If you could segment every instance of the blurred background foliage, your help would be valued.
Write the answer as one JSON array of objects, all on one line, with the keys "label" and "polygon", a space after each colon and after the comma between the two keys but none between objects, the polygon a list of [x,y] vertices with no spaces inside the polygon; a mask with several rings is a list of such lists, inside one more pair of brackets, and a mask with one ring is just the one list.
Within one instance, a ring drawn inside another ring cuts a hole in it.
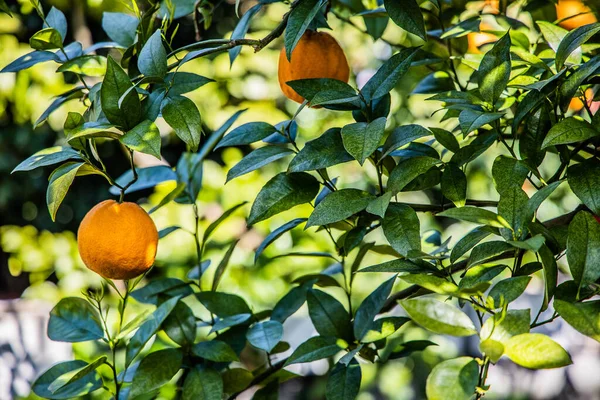
[{"label": "blurred background foliage", "polygon": [[[102,177],[88,176],[76,180],[58,213],[56,222],[52,223],[45,205],[45,193],[50,169],[40,169],[24,174],[10,175],[10,171],[21,161],[38,150],[64,143],[62,125],[68,111],[80,111],[84,108],[75,100],[51,115],[47,122],[33,129],[33,125],[55,96],[75,86],[77,77],[55,73],[56,63],[43,63],[15,74],[0,74],[0,298],[42,299],[51,305],[67,295],[79,295],[83,289],[100,288],[101,278],[85,268],[78,255],[75,238],[79,222],[93,205],[111,196]],[[298,257],[272,258],[277,255],[299,251],[335,251],[324,232],[309,233],[296,229],[284,235],[254,263],[254,250],[271,230],[296,217],[306,217],[311,209],[309,205],[297,207],[248,229],[244,220],[250,208],[246,205],[217,230],[209,247],[214,269],[231,238],[243,237],[233,255],[231,265],[221,284],[221,290],[243,296],[256,311],[269,308],[288,291],[293,278],[311,271],[319,272],[332,263],[331,259]],[[238,110],[247,109],[235,125],[260,120],[275,124],[291,118],[298,106],[282,97],[276,77],[278,52],[282,45],[280,39],[256,55],[246,47],[231,69],[227,52],[212,58],[200,58],[186,64],[182,70],[193,71],[217,81],[188,94],[201,111],[206,132],[214,130]],[[448,342],[448,338],[434,337],[439,346],[429,348],[421,354],[381,366],[371,364],[363,366],[363,392],[360,399],[379,398],[402,399],[424,398],[424,381],[432,367],[444,358],[471,352],[466,342]],[[260,189],[282,167],[276,163],[225,184],[227,171],[251,150],[251,146],[216,151],[205,165],[202,190],[197,201],[205,227],[225,210],[243,201],[251,203]],[[329,23],[346,53],[351,69],[351,84],[361,86],[393,52],[387,42],[416,46],[418,40],[390,23],[383,35],[385,41],[374,39],[359,31],[365,27],[361,18],[352,18],[359,29],[330,16]],[[147,277],[185,277],[195,261],[194,238],[184,230],[193,230],[194,217],[191,206],[172,203],[153,214],[158,230],[176,225],[184,228],[161,239],[156,265]],[[395,125],[415,122],[429,127],[446,125],[435,112],[442,104],[426,100],[428,68],[412,68],[392,94],[392,116]],[[57,0],[42,2],[46,9],[54,6],[65,12],[69,21],[69,38],[81,41],[85,46],[108,39],[101,28],[102,12],[128,10],[120,0]],[[28,39],[42,24],[27,0],[19,0],[14,18],[0,13],[0,67],[30,51]],[[306,109],[298,116],[299,142],[310,140],[331,127],[338,127],[351,122],[350,113]],[[469,198],[498,200],[488,172],[500,148],[492,148],[487,154],[469,165]],[[200,33],[202,39],[229,37],[238,20],[234,0],[214,2],[215,10],[212,23],[205,23]],[[313,377],[326,372],[324,368],[301,380],[291,380],[287,390],[297,398],[314,399],[323,397],[326,380]],[[253,21],[248,38],[261,38],[277,25],[288,6],[275,4],[264,9]],[[541,221],[574,209],[578,202],[563,184],[538,213]],[[466,232],[459,225],[443,226],[429,215],[423,214],[421,224],[432,246],[451,237],[460,238]],[[330,176],[345,176],[341,186],[366,187],[365,170],[374,181],[376,173],[353,162],[331,168]],[[111,174],[116,177],[128,169],[127,159],[116,141],[103,143],[99,150]],[[552,21],[557,18],[551,1],[539,1],[533,15],[510,6],[508,13],[528,25],[539,19]],[[127,199],[151,208],[173,189],[175,182],[166,182],[155,189],[128,194]],[[163,162],[173,166],[184,146],[163,122],[160,126],[163,143]],[[486,1],[450,1],[461,20],[482,13]],[[194,22],[189,16],[178,20],[179,30],[174,48],[196,41]],[[365,274],[356,278],[357,297],[364,296],[382,282],[384,275]],[[438,191],[401,193],[401,201],[428,203],[442,197]],[[74,345],[76,357],[89,361],[102,351],[95,342]],[[469,57],[481,57],[476,48],[470,47],[466,36],[455,40],[455,46]],[[417,327],[398,331],[407,340],[424,339],[425,332]],[[386,260],[386,256],[369,253],[365,266]],[[241,0],[240,15],[253,5],[253,1]],[[464,79],[472,72],[462,63],[458,74]],[[484,15],[483,20],[494,28],[498,23],[493,16]],[[160,395],[172,399],[173,388],[164,387]],[[168,339],[164,334],[155,344],[158,349]],[[128,308],[129,313],[141,312],[143,305]],[[135,160],[140,165],[149,165],[146,157]],[[299,325],[304,329],[313,329],[308,323]],[[248,360],[261,355],[247,353]],[[531,290],[540,289],[539,285],[530,285]],[[441,238],[436,230],[445,232]]]}]

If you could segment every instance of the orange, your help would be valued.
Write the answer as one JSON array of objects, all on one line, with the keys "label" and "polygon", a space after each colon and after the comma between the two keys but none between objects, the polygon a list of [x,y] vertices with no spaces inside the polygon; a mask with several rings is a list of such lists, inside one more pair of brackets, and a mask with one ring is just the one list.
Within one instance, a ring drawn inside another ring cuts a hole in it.
[{"label": "orange", "polygon": [[[568,107],[570,111],[577,112],[583,109],[584,105],[580,97],[573,97],[570,102]],[[584,93],[586,101],[589,107],[590,106],[591,106],[593,102],[594,94],[593,90],[589,87]]]},{"label": "orange", "polygon": [[[569,31],[580,26],[597,22],[596,16],[592,13],[590,8],[585,5],[581,0],[559,0],[556,6],[557,19],[559,20],[576,15],[576,17],[570,18],[558,24]],[[588,14],[578,15],[582,13],[586,13]]]},{"label": "orange", "polygon": [[137,204],[129,202],[118,203],[113,200],[107,200],[98,204],[89,211],[82,221],[78,230],[78,246],[81,257],[85,265],[91,270],[108,279],[131,279],[144,273],[153,265],[158,245],[158,234],[155,224],[148,214]]},{"label": "orange", "polygon": [[[477,54],[481,53],[479,48],[484,45],[490,43],[496,42],[499,38],[495,35],[490,33],[482,32],[475,32],[467,34],[468,46],[467,52]],[[493,28],[491,26],[485,23],[481,23],[479,29],[482,30],[490,30]]]},{"label": "orange", "polygon": [[484,6],[482,12],[487,12],[493,14],[498,14],[499,12],[499,0],[485,0]]},{"label": "orange", "polygon": [[312,31],[305,32],[292,52],[291,57],[291,62],[287,60],[285,48],[281,49],[279,60],[278,77],[281,89],[285,96],[294,101],[302,103],[305,99],[292,89],[286,82],[302,79],[323,78],[327,78],[336,79],[347,83],[349,78],[349,66],[343,50],[335,39],[327,33]]}]

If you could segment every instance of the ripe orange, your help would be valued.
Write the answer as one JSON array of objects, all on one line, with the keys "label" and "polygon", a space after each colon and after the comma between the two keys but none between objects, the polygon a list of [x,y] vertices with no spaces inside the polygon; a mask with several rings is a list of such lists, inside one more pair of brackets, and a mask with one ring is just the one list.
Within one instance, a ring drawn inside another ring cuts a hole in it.
[{"label": "ripe orange", "polygon": [[158,234],[155,224],[148,214],[138,205],[130,202],[118,203],[113,200],[107,200],[98,204],[87,213],[80,225],[78,232],[78,247],[82,260],[89,269],[108,279],[130,279],[140,275],[145,272],[153,265],[157,249],[158,239]]},{"label": "ripe orange", "polygon": [[[559,0],[556,6],[557,19],[559,20],[576,15],[576,17],[570,18],[558,24],[569,31],[580,26],[597,22],[596,16],[592,13],[590,8],[585,5],[581,0]],[[587,13],[579,16],[582,13]]]},{"label": "ripe orange", "polygon": [[[569,107],[568,107],[570,111],[577,112],[583,109],[584,105],[580,97],[575,97],[570,100]],[[594,94],[593,89],[589,88],[585,91],[584,96],[589,107],[590,105],[590,108],[593,102]]]},{"label": "ripe orange", "polygon": [[279,60],[278,77],[281,89],[285,96],[294,101],[302,103],[305,99],[292,89],[286,82],[302,79],[323,78],[330,78],[348,82],[349,76],[349,66],[343,50],[335,39],[327,33],[312,31],[306,31],[292,52],[291,57],[291,62],[287,60],[285,48],[281,49]]},{"label": "ripe orange", "polygon": [[[467,35],[468,44],[468,48],[467,52],[477,54],[481,53],[479,48],[484,45],[490,43],[496,42],[499,38],[495,35],[490,33],[482,32],[472,32]],[[485,23],[481,23],[479,30],[490,30],[493,28],[491,26]]]}]

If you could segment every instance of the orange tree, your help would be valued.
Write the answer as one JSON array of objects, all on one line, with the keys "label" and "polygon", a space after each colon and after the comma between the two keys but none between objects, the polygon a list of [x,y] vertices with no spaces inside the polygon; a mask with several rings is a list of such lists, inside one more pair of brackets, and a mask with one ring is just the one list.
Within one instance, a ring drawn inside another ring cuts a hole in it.
[{"label": "orange tree", "polygon": [[[387,363],[435,344],[429,341],[391,341],[387,339],[408,322],[438,334],[461,337],[478,336],[480,353],[440,362],[427,378],[426,391],[428,399],[471,399],[485,396],[487,371],[504,356],[527,369],[556,368],[572,363],[569,354],[548,336],[531,330],[561,318],[582,334],[599,340],[600,303],[594,299],[600,274],[600,226],[594,216],[600,213],[600,164],[596,156],[599,114],[594,112],[593,94],[600,70],[600,59],[594,39],[600,29],[592,10],[579,1],[562,1],[556,6],[562,19],[550,22],[558,13],[549,1],[415,1],[294,0],[273,31],[260,40],[245,38],[255,16],[276,1],[259,1],[243,15],[230,38],[203,40],[175,49],[170,46],[177,34],[177,19],[190,14],[211,18],[210,2],[172,1],[131,4],[131,14],[105,14],[103,27],[111,40],[83,50],[80,43],[64,43],[68,26],[62,11],[33,3],[45,27],[30,38],[34,51],[4,67],[3,72],[16,72],[41,62],[59,63],[58,72],[76,74],[82,84],[58,98],[44,114],[45,118],[70,98],[81,98],[87,108],[83,114],[70,112],[64,124],[65,146],[46,149],[22,162],[15,172],[58,164],[50,178],[46,201],[53,217],[76,176],[95,174],[105,177],[120,202],[131,191],[174,178],[179,184],[157,207],[174,202],[193,206],[197,265],[190,265],[189,279],[142,279],[156,252],[155,227],[135,204],[109,202],[92,211],[80,229],[80,248],[87,266],[106,277],[128,277],[121,289],[110,280],[106,281],[120,298],[115,325],[109,324],[103,291],[62,299],[51,312],[48,329],[50,339],[71,342],[100,341],[109,351],[91,363],[77,360],[56,364],[36,380],[32,390],[42,398],[65,399],[104,389],[118,399],[144,397],[175,378],[182,399],[231,399],[252,387],[262,387],[254,398],[276,398],[279,383],[289,377],[286,366],[331,358],[327,387],[327,399],[353,399],[359,393],[363,363]],[[246,145],[261,142],[227,173],[230,180],[275,162],[282,169],[257,192],[246,222],[251,226],[300,204],[310,203],[315,210],[272,231],[256,251],[256,258],[283,234],[298,226],[325,231],[338,253],[295,254],[333,258],[337,262],[325,271],[297,278],[292,289],[267,311],[255,313],[240,296],[217,290],[236,243],[232,243],[213,274],[211,290],[201,290],[209,263],[203,256],[212,232],[241,205],[228,210],[202,233],[198,228],[199,212],[196,201],[201,189],[203,162],[217,148]],[[243,45],[259,51],[282,36],[284,47],[280,61],[281,86],[287,96],[301,102],[293,118],[275,126],[258,120],[231,129],[242,110],[213,132],[202,132],[199,108],[183,94],[211,82],[199,74],[178,71],[187,61],[228,51],[233,64]],[[348,84],[347,64],[337,42],[323,32],[331,15],[378,41],[389,24],[394,24],[409,34],[402,44],[387,41],[394,51],[360,89]],[[430,94],[446,127],[407,124],[390,114],[391,95],[402,77],[414,69],[426,72],[413,92]],[[175,167],[135,168],[134,151],[161,157],[161,142],[156,119],[162,118],[188,147]],[[294,119],[308,106],[350,114],[355,122],[326,131],[305,143]],[[272,364],[271,355],[287,350],[283,323],[305,304],[318,336],[308,337],[284,359]],[[485,159],[492,147],[503,152],[489,163],[498,201],[467,198],[475,162]],[[561,186],[569,188],[582,203],[575,209],[548,221],[538,220],[537,209]],[[132,169],[113,180],[98,153],[96,144],[117,140],[127,149]],[[421,235],[421,220],[429,214],[441,219],[466,222],[477,226],[450,247],[445,232]],[[510,305],[524,292],[535,273],[543,278],[544,298],[536,309],[516,309]],[[358,304],[352,293],[356,275],[379,272],[390,276]],[[266,365],[252,369],[230,368],[247,345],[266,353]],[[358,189],[344,175],[332,179],[327,168],[358,161],[364,174]],[[123,317],[130,298],[156,306],[155,311],[127,320]],[[405,192],[439,193],[427,204],[401,202]],[[161,330],[173,341],[156,351],[144,350],[146,344]],[[200,320],[183,300],[192,296],[209,311],[210,318]],[[362,266],[365,256],[372,251],[390,257],[378,265]],[[96,369],[110,367],[112,378],[101,377]],[[405,290],[393,290],[397,279],[410,284]],[[102,82],[90,86],[86,76],[101,76]],[[573,98],[580,98],[581,107],[569,110]],[[345,292],[344,302],[331,295],[333,291]],[[579,11],[565,16],[565,3]],[[178,228],[171,227],[157,233],[161,238]],[[573,27],[575,17],[588,24]],[[482,24],[485,40],[477,41]],[[0,10],[12,12],[3,0]],[[404,316],[389,312],[401,308]]]}]

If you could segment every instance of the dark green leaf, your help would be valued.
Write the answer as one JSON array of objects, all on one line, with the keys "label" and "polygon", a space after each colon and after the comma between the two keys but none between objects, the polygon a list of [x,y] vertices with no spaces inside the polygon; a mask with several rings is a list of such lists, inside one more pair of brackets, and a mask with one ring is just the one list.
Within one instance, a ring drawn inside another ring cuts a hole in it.
[{"label": "dark green leaf", "polygon": [[50,215],[53,221],[55,220],[57,211],[65,197],[80,168],[87,164],[80,162],[68,162],[63,164],[53,171],[50,177],[46,195],[46,201]]},{"label": "dark green leaf", "polygon": [[248,341],[251,345],[268,353],[270,353],[280,341],[283,336],[283,325],[277,321],[271,320],[257,323],[248,329],[246,336]]},{"label": "dark green leaf", "polygon": [[213,339],[209,341],[205,341],[195,344],[192,349],[192,353],[197,356],[214,362],[227,362],[240,361],[234,350],[226,343],[222,341]]},{"label": "dark green leaf", "polygon": [[578,119],[574,117],[567,117],[556,124],[550,129],[541,146],[542,150],[550,146],[565,144],[569,144],[583,141],[599,135],[600,132],[593,127],[589,122]]},{"label": "dark green leaf", "polygon": [[193,344],[196,338],[196,319],[190,307],[183,302],[178,302],[163,324],[163,328],[168,337],[176,343],[182,346],[189,346]]},{"label": "dark green leaf", "polygon": [[336,338],[317,336],[311,338],[299,345],[285,363],[286,366],[297,363],[303,363],[310,362],[326,358],[332,357],[341,351],[342,349],[337,343]]},{"label": "dark green leaf", "polygon": [[139,21],[136,17],[127,14],[111,12],[103,12],[102,27],[109,37],[115,42],[125,47],[131,46],[134,42],[136,38],[136,33]]},{"label": "dark green leaf", "polygon": [[452,250],[450,259],[452,264],[476,245],[482,240],[491,234],[491,231],[484,229],[480,228],[476,228],[470,232],[458,241]]},{"label": "dark green leaf", "polygon": [[285,147],[273,146],[264,146],[253,151],[245,156],[245,157],[227,172],[227,182],[235,178],[251,172],[293,153],[291,149]]},{"label": "dark green leaf", "polygon": [[560,43],[556,52],[556,59],[555,61],[557,70],[561,70],[563,66],[572,52],[578,48],[598,32],[600,31],[600,23],[594,23],[575,28],[564,36]]},{"label": "dark green leaf", "polygon": [[58,61],[59,59],[55,53],[47,51],[33,51],[18,58],[7,65],[0,71],[2,73],[17,72],[31,67],[39,63],[40,63],[52,60],[53,61]]},{"label": "dark green leaf", "polygon": [[410,124],[401,126],[393,130],[386,140],[383,149],[382,159],[395,150],[422,137],[431,135],[431,132],[422,126],[414,124]]},{"label": "dark green leaf", "polygon": [[472,267],[486,262],[489,260],[506,252],[513,250],[513,247],[509,244],[503,241],[489,241],[477,245],[473,250],[469,259],[468,263],[468,267]]},{"label": "dark green leaf", "polygon": [[561,300],[555,299],[553,304],[556,311],[568,324],[581,333],[597,341],[600,341],[600,301],[597,300],[580,303],[571,303]]},{"label": "dark green leaf", "polygon": [[379,264],[363,268],[356,272],[398,273],[420,273],[435,272],[434,267],[428,268],[420,264],[417,264],[411,261],[402,259],[396,259]]},{"label": "dark green leaf", "polygon": [[287,210],[297,205],[306,203],[314,199],[318,192],[319,188],[318,181],[312,176],[306,173],[280,173],[267,182],[258,194],[252,206],[247,222],[251,225],[267,219],[272,216]]},{"label": "dark green leaf", "polygon": [[346,219],[356,214],[365,209],[374,198],[371,194],[357,189],[343,189],[331,193],[324,198],[315,208],[308,220],[304,229],[314,226],[321,226],[326,225]]},{"label": "dark green leaf", "polygon": [[107,356],[101,356],[94,361],[80,368],[75,369],[60,376],[55,380],[48,386],[48,390],[52,393],[57,393],[60,389],[88,376],[91,372],[95,371],[98,367],[105,363],[107,359]]},{"label": "dark green leaf", "polygon": [[600,164],[593,157],[587,160],[573,165],[568,168],[568,182],[570,187],[580,200],[596,215],[600,215]]},{"label": "dark green leaf", "polygon": [[[230,40],[240,39],[244,38],[249,28],[252,17],[262,8],[262,4],[259,3],[247,10],[244,14],[240,19],[233,31],[231,35]],[[239,54],[241,52],[242,46],[238,46],[229,50],[230,65],[232,65]]]},{"label": "dark green leaf", "polygon": [[22,171],[29,171],[37,168],[51,165],[63,162],[69,160],[82,160],[79,152],[69,147],[56,146],[41,150],[29,157],[14,168],[11,173]]},{"label": "dark green leaf", "polygon": [[386,118],[381,117],[369,123],[362,122],[350,124],[343,127],[341,131],[343,143],[346,150],[350,154],[362,165],[369,156],[377,149],[385,131]]},{"label": "dark green leaf", "polygon": [[390,175],[388,181],[387,189],[395,194],[401,191],[412,181],[422,175],[434,166],[440,162],[440,160],[434,158],[421,156],[414,157],[405,159],[398,163]]},{"label": "dark green leaf", "polygon": [[223,258],[217,267],[215,271],[212,286],[212,291],[216,291],[223,275],[228,265],[233,252],[239,240],[238,238],[231,243],[223,257]]},{"label": "dark green leaf", "polygon": [[418,36],[422,39],[426,41],[426,31],[423,16],[420,9],[419,4],[416,0],[407,0],[400,2],[392,0],[384,0],[384,5],[387,12],[394,23],[405,30]]},{"label": "dark green leaf", "polygon": [[584,211],[580,211],[573,219],[569,225],[567,244],[567,258],[572,276],[579,286],[579,290],[600,278],[600,225],[593,215]]},{"label": "dark green leaf", "polygon": [[196,298],[210,311],[220,317],[227,317],[242,314],[251,314],[251,310],[245,301],[241,297],[231,294],[219,292],[205,292],[196,293]]},{"label": "dark green leaf", "polygon": [[459,116],[459,120],[460,126],[464,136],[488,124],[501,118],[505,114],[498,112],[484,112],[468,109],[463,110]]},{"label": "dark green leaf", "polygon": [[362,375],[359,363],[353,358],[348,365],[338,362],[331,371],[327,382],[326,391],[326,400],[354,400],[358,394],[360,389]]},{"label": "dark green leaf", "polygon": [[494,301],[494,306],[498,308],[503,304],[507,304],[517,299],[525,290],[531,279],[531,276],[520,276],[516,277],[513,277],[500,281],[490,289],[489,295]]},{"label": "dark green leaf", "polygon": [[394,203],[389,205],[382,223],[383,231],[385,236],[392,247],[401,255],[406,256],[410,250],[421,250],[420,231],[420,223],[416,213],[411,207],[402,204]]},{"label": "dark green leaf", "polygon": [[293,158],[289,165],[289,172],[295,172],[308,171],[321,169],[353,160],[352,156],[346,152],[341,135],[341,130],[338,128],[333,128],[328,130],[318,138],[306,143],[299,153]]},{"label": "dark green leaf", "polygon": [[164,78],[167,73],[167,55],[164,47],[162,43],[161,30],[157,29],[145,43],[139,54],[137,64],[139,71],[146,76]]},{"label": "dark green leaf", "polygon": [[293,50],[321,8],[325,4],[325,0],[302,0],[294,7],[290,13],[287,23],[284,36],[284,46],[286,50],[286,55],[288,60],[291,60]]},{"label": "dark green leaf", "polygon": [[371,101],[385,95],[391,91],[405,74],[411,66],[411,62],[416,53],[416,48],[408,48],[402,50],[387,60],[379,70],[375,74],[364,86],[361,91],[367,101]]},{"label": "dark green leaf", "polygon": [[161,111],[164,119],[174,130],[178,137],[186,143],[193,152],[197,151],[202,133],[202,125],[200,113],[194,102],[187,98],[182,96],[168,98],[163,102]]},{"label": "dark green leaf", "polygon": [[496,42],[490,51],[485,54],[479,67],[478,74],[478,79],[479,91],[485,101],[494,104],[500,97],[507,85],[510,77],[511,69],[510,49],[511,43],[510,34],[506,34]]},{"label": "dark green leaf", "polygon": [[437,214],[437,216],[446,217],[489,226],[499,228],[509,228],[510,226],[503,219],[493,212],[482,208],[480,208],[465,206],[467,207],[456,208],[450,209]]},{"label": "dark green leaf", "polygon": [[91,371],[86,375],[72,383],[64,386],[54,392],[50,391],[49,386],[59,378],[65,374],[74,371],[80,370],[88,365],[85,361],[78,360],[59,363],[53,366],[46,371],[33,382],[32,387],[33,392],[38,396],[48,399],[71,399],[85,395],[99,389],[103,386],[102,380],[95,371]]},{"label": "dark green leaf", "polygon": [[68,297],[61,300],[51,311],[47,329],[48,336],[51,340],[69,342],[78,342],[102,339],[104,334],[99,313],[90,303],[81,298],[72,297]]},{"label": "dark green leaf", "polygon": [[208,83],[213,82],[215,80],[194,73],[186,72],[181,72],[172,72],[167,74],[165,78],[165,85],[168,90],[168,96],[176,96],[193,91],[203,86]]},{"label": "dark green leaf", "polygon": [[391,292],[396,279],[396,275],[383,283],[364,300],[358,308],[355,314],[354,324],[353,329],[355,337],[360,340],[365,336],[370,329],[376,316],[384,305]]},{"label": "dark green leaf", "polygon": [[173,297],[178,296],[185,297],[193,293],[193,291],[188,283],[175,278],[165,278],[161,279],[153,279],[148,284],[141,288],[131,292],[131,296],[139,302],[144,303],[158,305],[159,301],[159,297]]},{"label": "dark green leaf", "polygon": [[231,132],[220,141],[216,147],[217,149],[223,147],[244,145],[256,142],[257,141],[262,140],[278,132],[276,128],[273,126],[264,122],[251,122],[240,126],[231,131]]},{"label": "dark green leaf", "polygon": [[194,368],[190,372],[186,378],[183,387],[182,396],[182,400],[221,400],[223,396],[223,381],[220,374],[212,368],[206,368],[201,370]]},{"label": "dark green leaf", "polygon": [[307,302],[309,310],[309,314],[315,328],[320,335],[330,337],[350,339],[349,335],[351,330],[350,316],[348,312],[341,303],[340,303],[333,297],[325,292],[313,289],[307,292]]},{"label": "dark green leaf", "polygon": [[183,356],[180,349],[164,349],[149,354],[141,361],[133,379],[129,394],[129,398],[134,398],[154,391],[160,388],[171,380],[171,379],[181,368]]},{"label": "dark green leaf", "polygon": [[[113,58],[109,56],[107,62],[107,66],[106,75],[102,84],[101,91],[101,99],[102,109],[107,118],[112,124],[124,127],[127,130],[131,129],[137,125],[141,118],[141,104],[137,92],[131,89],[133,86],[127,74]],[[121,99],[124,94],[125,96]]]},{"label": "dark green leaf", "polygon": [[267,247],[285,233],[289,231],[307,220],[306,218],[297,218],[286,223],[278,228],[274,230],[267,236],[256,250],[254,260],[255,263],[266,248]]},{"label": "dark green leaf", "polygon": [[456,164],[448,163],[444,169],[441,182],[441,188],[443,195],[454,203],[457,207],[461,207],[465,205],[467,192],[467,179],[464,173]]},{"label": "dark green leaf", "polygon": [[366,211],[372,214],[379,216],[383,218],[388,207],[391,199],[393,196],[393,192],[386,192],[370,202],[366,209]]}]

